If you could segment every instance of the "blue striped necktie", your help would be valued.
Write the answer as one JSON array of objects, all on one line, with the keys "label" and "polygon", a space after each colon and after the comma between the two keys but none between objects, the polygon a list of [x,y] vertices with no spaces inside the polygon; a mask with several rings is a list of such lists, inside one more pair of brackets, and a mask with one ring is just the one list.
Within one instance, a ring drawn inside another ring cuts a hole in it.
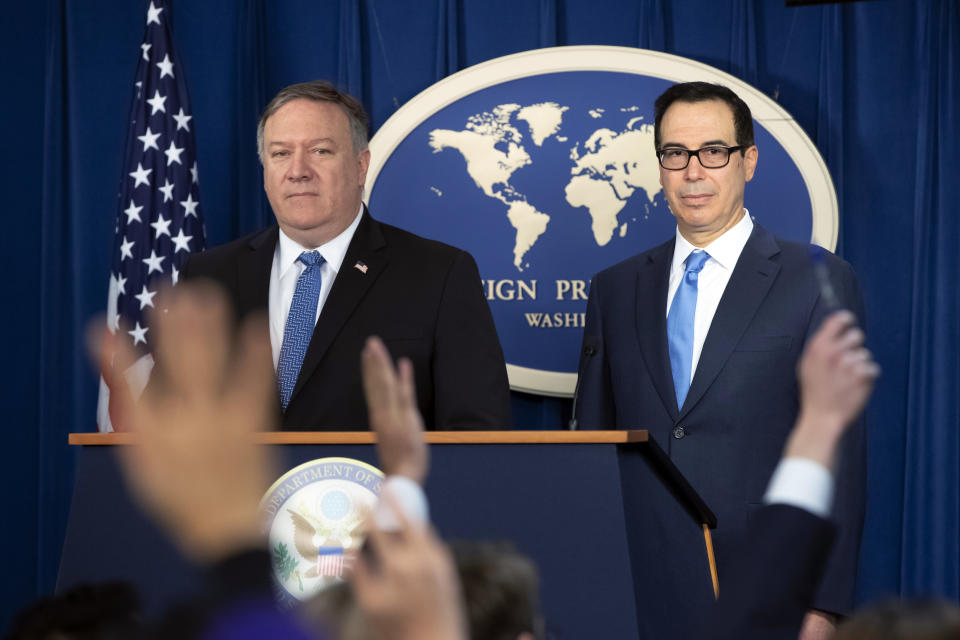
[{"label": "blue striped necktie", "polygon": [[693,355],[695,313],[698,293],[698,277],[710,255],[703,251],[690,253],[685,262],[685,272],[672,301],[667,318],[667,333],[672,374],[675,388],[678,409],[682,407],[690,387]]},{"label": "blue striped necktie", "polygon": [[322,284],[321,267],[325,261],[318,251],[300,253],[298,260],[306,266],[298,279],[286,321],[277,370],[277,374],[283,411],[287,408],[315,327],[317,308]]}]

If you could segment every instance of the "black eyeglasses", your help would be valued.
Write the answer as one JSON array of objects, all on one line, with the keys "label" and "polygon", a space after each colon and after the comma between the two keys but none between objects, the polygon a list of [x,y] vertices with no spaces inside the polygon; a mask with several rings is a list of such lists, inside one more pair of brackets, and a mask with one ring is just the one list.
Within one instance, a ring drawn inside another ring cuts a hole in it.
[{"label": "black eyeglasses", "polygon": [[730,153],[746,148],[742,146],[709,146],[696,150],[690,150],[682,148],[667,148],[658,150],[657,154],[660,165],[666,170],[681,170],[686,169],[692,156],[697,158],[703,168],[723,168],[729,163]]}]

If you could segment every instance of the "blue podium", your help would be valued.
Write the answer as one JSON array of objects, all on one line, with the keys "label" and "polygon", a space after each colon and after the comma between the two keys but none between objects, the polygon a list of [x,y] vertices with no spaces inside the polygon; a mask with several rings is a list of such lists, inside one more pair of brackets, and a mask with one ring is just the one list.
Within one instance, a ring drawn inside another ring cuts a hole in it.
[{"label": "blue podium", "polygon": [[[447,432],[427,432],[432,465],[426,487],[433,523],[445,539],[508,540],[536,561],[540,569],[542,605],[550,638],[567,639],[605,637],[622,639],[685,637],[694,611],[704,611],[715,597],[710,565],[709,528],[716,526],[715,517],[646,431],[541,431]],[[58,591],[88,581],[127,580],[139,588],[148,613],[156,614],[196,589],[199,574],[138,509],[127,493],[114,456],[114,447],[131,445],[130,434],[70,434],[70,444],[78,446],[77,475],[58,579]],[[262,446],[278,447],[285,471],[312,459],[339,455],[377,465],[373,434],[362,432],[278,432],[261,434]]]}]

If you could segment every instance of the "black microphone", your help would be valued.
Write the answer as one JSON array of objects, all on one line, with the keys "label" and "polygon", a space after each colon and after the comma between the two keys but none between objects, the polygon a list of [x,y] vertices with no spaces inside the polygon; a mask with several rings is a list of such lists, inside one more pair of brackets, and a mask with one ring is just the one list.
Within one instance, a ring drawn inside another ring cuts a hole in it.
[{"label": "black microphone", "polygon": [[816,245],[809,245],[809,253],[812,261],[813,271],[819,290],[821,299],[823,300],[829,313],[844,308],[841,303],[830,280],[830,275],[825,258],[826,250]]},{"label": "black microphone", "polygon": [[586,337],[582,348],[581,359],[579,365],[577,381],[575,387],[572,406],[572,413],[570,421],[568,423],[568,429],[572,431],[578,429],[578,422],[576,416],[576,410],[581,380],[583,379],[587,363],[590,358],[596,354],[598,347],[598,339],[591,337]]}]

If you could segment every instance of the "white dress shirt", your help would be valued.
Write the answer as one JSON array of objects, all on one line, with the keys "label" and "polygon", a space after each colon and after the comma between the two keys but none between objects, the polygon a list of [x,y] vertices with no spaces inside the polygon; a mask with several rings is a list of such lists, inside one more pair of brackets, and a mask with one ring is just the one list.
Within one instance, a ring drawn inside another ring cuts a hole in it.
[{"label": "white dress shirt", "polygon": [[771,477],[764,499],[765,504],[786,504],[800,508],[823,518],[829,518],[832,509],[834,497],[834,479],[832,473],[820,464],[807,458],[782,458]]},{"label": "white dress shirt", "polygon": [[304,251],[318,251],[325,261],[321,268],[321,289],[314,322],[319,316],[342,264],[347,250],[363,214],[362,205],[351,225],[340,234],[328,242],[314,249],[304,247],[287,236],[281,228],[273,260],[270,277],[268,304],[269,326],[274,369],[278,366],[280,352],[283,341],[285,325],[298,279],[306,266],[297,259]]},{"label": "white dress shirt", "polygon": [[391,506],[383,500],[383,496],[388,493],[393,497],[394,501],[408,522],[412,524],[429,524],[429,505],[423,489],[413,480],[404,476],[391,475],[386,477],[382,487],[380,497],[374,509],[374,520],[378,529],[386,531],[395,531],[400,529],[400,521]]},{"label": "white dress shirt", "polygon": [[753,230],[754,225],[748,211],[744,208],[744,215],[738,223],[703,249],[697,248],[685,239],[677,228],[673,260],[670,272],[667,304],[665,314],[669,313],[670,306],[684,274],[685,270],[684,264],[689,254],[695,251],[705,250],[710,255],[698,277],[698,292],[695,312],[693,342],[693,355],[691,369],[691,382],[695,373],[706,337],[722,296],[742,251]]}]

